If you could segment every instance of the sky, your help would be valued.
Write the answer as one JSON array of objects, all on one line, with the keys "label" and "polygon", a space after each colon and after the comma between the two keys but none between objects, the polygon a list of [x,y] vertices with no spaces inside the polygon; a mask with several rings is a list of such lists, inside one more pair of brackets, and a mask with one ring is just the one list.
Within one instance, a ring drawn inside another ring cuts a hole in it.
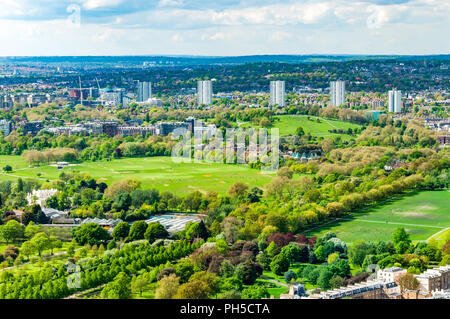
[{"label": "sky", "polygon": [[227,56],[273,54],[450,54],[450,0],[364,0],[359,1],[343,0],[193,0],[0,0],[0,56],[71,55],[188,55]]}]

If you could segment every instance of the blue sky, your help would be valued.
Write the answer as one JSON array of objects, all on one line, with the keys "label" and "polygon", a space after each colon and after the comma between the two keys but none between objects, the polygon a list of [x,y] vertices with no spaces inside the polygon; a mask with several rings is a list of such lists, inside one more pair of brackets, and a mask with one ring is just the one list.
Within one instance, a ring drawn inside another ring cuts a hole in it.
[{"label": "blue sky", "polygon": [[367,0],[363,1],[339,0],[275,0],[269,1],[253,0],[53,0],[0,0],[0,55],[160,55],[225,55],[278,54],[450,54],[450,0]]}]

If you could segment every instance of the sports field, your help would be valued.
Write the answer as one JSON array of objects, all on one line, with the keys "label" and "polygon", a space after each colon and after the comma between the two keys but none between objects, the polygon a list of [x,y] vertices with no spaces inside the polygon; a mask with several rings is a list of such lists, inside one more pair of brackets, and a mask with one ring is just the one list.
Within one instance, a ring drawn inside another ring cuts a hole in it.
[{"label": "sports field", "polygon": [[[358,128],[361,126],[356,124],[348,122],[336,120],[332,120],[326,119],[319,117],[309,116],[313,120],[308,120],[308,116],[305,115],[282,115],[276,117],[273,127],[279,128],[280,136],[284,136],[291,135],[295,134],[296,129],[301,126],[305,133],[309,133],[313,136],[324,137],[334,137],[341,136],[342,139],[347,139],[351,137],[346,134],[336,134],[328,132],[328,130],[339,129]],[[318,118],[320,122],[316,122]]]},{"label": "sports field", "polygon": [[305,233],[308,236],[321,236],[328,231],[332,231],[336,232],[337,236],[346,242],[352,242],[359,239],[374,241],[379,240],[389,240],[393,231],[398,227],[404,227],[407,232],[411,235],[411,240],[425,240],[434,234],[450,226],[450,191],[425,191],[423,192],[411,193],[407,194],[400,198],[390,200],[381,205],[356,213],[350,216],[317,228]]},{"label": "sports field", "polygon": [[274,173],[262,172],[257,169],[252,169],[245,165],[241,165],[210,163],[176,163],[169,157],[127,158],[96,162],[85,162],[58,170],[55,166],[46,165],[30,168],[21,156],[0,156],[0,169],[7,164],[13,167],[14,171],[8,174],[1,171],[0,180],[9,180],[19,178],[36,178],[44,181],[57,179],[61,171],[70,172],[87,173],[99,181],[103,181],[108,184],[127,178],[138,178],[142,183],[143,188],[156,188],[163,191],[168,190],[180,194],[185,194],[197,190],[204,192],[211,190],[225,193],[234,182],[240,181],[249,185],[261,187],[265,184],[269,183]]}]

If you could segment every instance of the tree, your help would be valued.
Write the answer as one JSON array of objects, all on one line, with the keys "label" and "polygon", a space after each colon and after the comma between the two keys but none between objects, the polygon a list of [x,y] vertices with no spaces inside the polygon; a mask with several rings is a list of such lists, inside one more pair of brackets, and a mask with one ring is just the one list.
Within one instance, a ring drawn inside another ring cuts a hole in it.
[{"label": "tree", "polygon": [[407,273],[398,278],[398,282],[400,286],[402,293],[405,289],[412,290],[417,290],[420,284],[419,282],[412,273]]},{"label": "tree", "polygon": [[176,299],[207,299],[208,295],[208,288],[206,284],[202,281],[191,281],[193,282],[188,282],[180,286],[177,292],[174,297]]},{"label": "tree", "polygon": [[142,221],[137,221],[132,224],[129,234],[129,239],[133,241],[133,240],[137,240],[144,239],[144,235],[146,231],[148,226],[146,222],[141,220]]},{"label": "tree", "polygon": [[175,296],[180,286],[179,280],[181,279],[174,274],[169,274],[171,275],[163,277],[158,283],[158,286],[155,293],[155,299],[171,299]]},{"label": "tree", "polygon": [[128,223],[126,222],[119,222],[114,228],[112,234],[113,239],[117,241],[123,240],[128,237],[130,231],[130,227]]},{"label": "tree", "polygon": [[54,236],[55,235],[50,235],[49,238],[49,248],[51,251],[52,256],[53,254],[53,250],[62,247],[62,241]]},{"label": "tree", "polygon": [[297,279],[297,275],[294,271],[290,270],[289,270],[285,272],[283,276],[284,276],[284,278],[287,283],[291,282],[291,280],[293,280]]},{"label": "tree", "polygon": [[391,238],[394,245],[395,246],[401,242],[405,242],[409,245],[411,242],[411,238],[410,240],[409,234],[407,234],[404,228],[400,227],[398,228],[396,228],[392,234]]},{"label": "tree", "polygon": [[196,213],[199,209],[202,202],[202,193],[198,191],[195,191],[186,196],[183,203],[185,208],[190,211],[195,211]]},{"label": "tree", "polygon": [[329,267],[323,267],[320,272],[319,276],[317,280],[317,284],[322,288],[323,288],[327,289],[331,287],[330,283],[331,277],[332,279],[333,273],[327,268]]},{"label": "tree", "polygon": [[310,203],[314,203],[319,201],[321,197],[320,191],[317,189],[312,189],[307,191],[306,191],[303,196],[303,198],[306,202]]},{"label": "tree", "polygon": [[6,172],[11,172],[12,171],[12,167],[10,165],[6,165],[3,167],[3,171]]},{"label": "tree", "polygon": [[30,223],[25,227],[25,231],[24,234],[26,238],[31,238],[36,234],[40,232],[41,232],[41,226],[37,225],[32,221],[30,221]]},{"label": "tree", "polygon": [[34,247],[40,257],[42,252],[47,249],[50,249],[51,242],[46,233],[42,232],[34,235],[32,239],[30,239],[30,242]]},{"label": "tree", "polygon": [[252,285],[261,274],[262,276],[262,267],[258,264],[253,263],[250,259],[247,259],[246,261],[238,265],[235,270],[235,274],[244,284],[248,285]]},{"label": "tree", "polygon": [[339,253],[335,252],[336,253],[333,253],[329,255],[328,254],[327,263],[330,264],[331,264],[335,262],[339,259]]},{"label": "tree", "polygon": [[19,252],[19,248],[13,245],[9,245],[9,246],[5,248],[3,252],[3,256],[5,259],[10,258],[14,260],[18,257]]},{"label": "tree", "polygon": [[206,291],[205,291],[208,296],[215,294],[219,289],[219,278],[213,273],[206,271],[200,271],[202,272],[197,272],[192,275],[189,280],[189,282],[195,282],[200,281],[204,283],[205,285]]},{"label": "tree", "polygon": [[267,255],[270,257],[274,257],[274,256],[279,254],[280,252],[280,248],[276,245],[274,241],[271,241],[267,248],[266,249]]},{"label": "tree", "polygon": [[23,237],[24,233],[24,227],[18,221],[14,220],[10,220],[4,225],[0,226],[0,237],[4,240],[5,240],[8,245],[10,241],[15,241]]},{"label": "tree", "polygon": [[366,255],[373,254],[375,253],[375,249],[373,245],[362,240],[357,240],[351,245],[350,246],[348,251],[348,255],[350,262],[354,265],[362,266],[363,263],[366,256]]},{"label": "tree", "polygon": [[262,286],[254,286],[256,285],[248,287],[242,290],[241,298],[244,299],[254,299],[269,298],[270,296],[269,292],[268,292],[267,288],[266,288]]},{"label": "tree", "polygon": [[229,189],[227,193],[228,193],[229,196],[234,197],[244,197],[248,189],[248,186],[245,184],[241,182],[235,182]]},{"label": "tree", "polygon": [[305,135],[304,129],[302,127],[298,127],[295,132],[295,134],[296,136],[301,137]]},{"label": "tree", "polygon": [[342,287],[346,285],[346,283],[345,279],[337,275],[333,277],[332,277],[330,281],[329,282],[330,285],[333,289]]},{"label": "tree", "polygon": [[163,225],[157,222],[153,222],[149,223],[146,230],[144,234],[145,239],[149,240],[151,243],[155,241],[157,239],[163,238],[167,238],[169,235],[168,231],[167,231]]},{"label": "tree", "polygon": [[334,146],[334,141],[331,139],[324,139],[321,143],[321,145],[322,149],[325,154],[329,153],[330,151],[334,149],[335,145]]},{"label": "tree", "polygon": [[145,278],[147,277],[140,275],[142,276],[135,277],[132,279],[131,286],[131,291],[134,293],[139,293],[139,296],[142,296],[142,292],[149,286],[149,281]]},{"label": "tree", "polygon": [[194,266],[191,260],[189,259],[182,259],[176,263],[174,267],[175,273],[180,279],[181,282],[184,283],[188,281],[191,276],[194,272]]},{"label": "tree", "polygon": [[289,260],[284,255],[280,253],[273,258],[271,263],[270,264],[270,268],[276,275],[280,276],[289,269],[289,264],[290,266]]},{"label": "tree", "polygon": [[284,177],[288,179],[292,179],[294,171],[289,168],[290,167],[283,166],[285,167],[281,167],[277,172],[277,176],[282,177]]},{"label": "tree", "polygon": [[93,223],[86,223],[73,229],[73,236],[77,243],[81,245],[89,244],[90,245],[97,245],[103,242],[106,242],[110,237],[109,233],[103,228],[99,224]]},{"label": "tree", "polygon": [[24,255],[28,258],[36,252],[36,249],[32,242],[28,241],[27,241],[23,243],[20,248],[20,253]]},{"label": "tree", "polygon": [[201,238],[205,240],[209,237],[209,234],[203,221],[201,221],[197,223],[195,222],[189,222],[185,227],[185,235],[186,239],[191,240],[195,239],[196,238]]},{"label": "tree", "polygon": [[289,243],[288,245],[284,246],[281,250],[281,254],[285,255],[291,264],[292,263],[296,261],[299,261],[300,253],[301,253],[301,249],[297,244],[293,243]]},{"label": "tree", "polygon": [[112,299],[129,299],[131,296],[131,287],[130,285],[131,281],[129,276],[125,272],[120,272],[114,279],[114,281],[108,283],[103,289],[101,294],[103,298]]}]

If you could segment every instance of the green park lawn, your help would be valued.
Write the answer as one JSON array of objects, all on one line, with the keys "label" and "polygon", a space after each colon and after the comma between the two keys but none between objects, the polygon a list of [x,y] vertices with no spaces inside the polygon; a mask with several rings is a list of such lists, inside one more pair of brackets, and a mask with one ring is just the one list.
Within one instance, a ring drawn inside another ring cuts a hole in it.
[{"label": "green park lawn", "polygon": [[[340,136],[342,140],[348,140],[352,138],[352,136],[347,134],[342,134],[330,133],[329,130],[338,129],[346,129],[351,128],[353,129],[361,127],[360,125],[345,121],[325,119],[321,117],[302,115],[281,115],[275,117],[272,127],[267,130],[270,132],[271,128],[279,128],[279,136],[290,136],[295,134],[297,128],[301,126],[306,134],[309,133],[313,136],[334,139]],[[243,128],[256,127],[248,122],[243,123],[239,126]],[[320,122],[316,122],[318,118]],[[309,116],[310,120],[307,120]]]},{"label": "green park lawn", "polygon": [[412,240],[426,240],[434,234],[450,226],[450,212],[449,208],[450,198],[450,191],[425,191],[423,192],[414,192],[392,199],[374,207],[365,209],[352,215],[305,232],[305,236],[316,236],[320,237],[329,231],[335,232],[339,238],[348,243],[350,243],[360,239],[372,241],[381,240],[389,240],[393,231],[398,227],[403,227],[410,235]]},{"label": "green park lawn", "polygon": [[19,178],[35,178],[43,181],[57,179],[61,172],[86,173],[100,182],[102,181],[108,184],[128,178],[136,178],[140,180],[143,188],[156,188],[163,191],[167,190],[180,194],[186,194],[197,190],[205,193],[211,189],[220,193],[226,192],[232,184],[238,181],[244,182],[251,187],[256,186],[261,187],[271,181],[273,173],[252,169],[246,165],[223,164],[217,163],[174,163],[171,157],[126,158],[109,161],[85,162],[58,170],[55,166],[43,165],[36,167],[28,167],[21,156],[0,156],[0,168],[8,164],[14,168],[12,172],[7,174],[1,170],[0,180],[9,180]]},{"label": "green park lawn", "polygon": [[[284,115],[275,117],[274,127],[279,129],[280,136],[294,135],[297,128],[301,126],[305,133],[309,133],[313,136],[322,137],[333,137],[340,136],[344,139],[350,136],[345,134],[336,134],[328,132],[329,130],[336,129],[343,129],[347,130],[349,128],[355,129],[360,127],[360,125],[348,122],[337,120],[332,120],[326,119],[319,117],[309,116],[313,120],[308,120],[308,116],[305,115]],[[318,118],[320,122],[316,122]]]}]

